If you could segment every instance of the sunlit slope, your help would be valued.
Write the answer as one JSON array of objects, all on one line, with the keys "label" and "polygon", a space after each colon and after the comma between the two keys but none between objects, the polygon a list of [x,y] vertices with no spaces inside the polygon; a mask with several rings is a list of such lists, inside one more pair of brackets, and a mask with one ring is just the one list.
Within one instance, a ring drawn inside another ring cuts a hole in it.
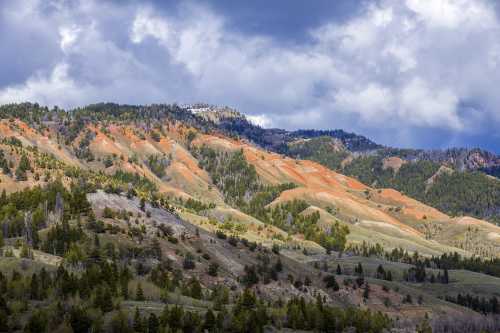
[{"label": "sunlit slope", "polygon": [[[140,174],[156,184],[160,192],[175,200],[192,198],[217,206],[211,211],[218,214],[219,220],[230,216],[241,223],[250,222],[256,219],[227,205],[220,191],[213,183],[209,174],[199,166],[199,162],[191,153],[189,147],[208,146],[218,151],[231,152],[242,150],[247,161],[254,166],[260,180],[266,184],[294,183],[298,187],[283,192],[272,202],[271,206],[297,199],[303,200],[320,211],[322,223],[329,224],[338,221],[349,226],[351,232],[347,240],[353,244],[367,242],[372,244],[379,243],[388,249],[398,247],[430,255],[453,251],[471,255],[498,256],[500,252],[500,228],[491,223],[466,217],[454,218],[392,189],[373,189],[356,180],[333,171],[315,162],[290,158],[264,150],[243,141],[216,134],[204,134],[179,122],[157,124],[152,128],[140,123],[128,122],[94,123],[86,124],[70,142],[58,132],[58,128],[49,124],[41,128],[32,128],[21,120],[0,120],[0,138],[17,138],[23,146],[31,148],[23,153],[35,160],[38,153],[46,153],[65,165],[89,170],[98,171],[111,175],[119,171]],[[11,177],[0,174],[0,187],[10,192],[44,182],[44,177],[34,177],[38,170],[34,163],[34,171],[29,173],[26,181],[16,181]],[[19,163],[21,153],[9,146],[1,145],[13,164]],[[88,138],[88,149],[94,157],[91,161],[79,158],[77,152],[85,142]],[[151,156],[163,160],[161,174],[155,172],[149,162]],[[195,133],[193,142],[187,142],[186,137],[191,132]],[[64,177],[63,171],[54,171],[54,176]],[[262,241],[273,237],[262,233]],[[113,162],[108,165],[104,164],[105,159]]]},{"label": "sunlit slope", "polygon": [[[348,225],[351,230],[349,241],[356,244],[365,241],[371,243],[380,243],[388,248],[401,247],[431,255],[454,251],[470,255],[475,254],[494,256],[499,254],[500,228],[490,223],[470,218],[454,219],[439,211],[404,195],[393,189],[373,189],[356,180],[337,173],[315,162],[304,160],[297,160],[259,149],[247,143],[219,136],[207,135],[199,135],[194,144],[208,146],[217,150],[232,152],[242,149],[248,162],[254,165],[259,177],[270,184],[292,182],[300,186],[283,192],[271,205],[296,199],[301,199],[321,209],[332,218]],[[471,230],[476,230],[474,239],[469,242]]]}]

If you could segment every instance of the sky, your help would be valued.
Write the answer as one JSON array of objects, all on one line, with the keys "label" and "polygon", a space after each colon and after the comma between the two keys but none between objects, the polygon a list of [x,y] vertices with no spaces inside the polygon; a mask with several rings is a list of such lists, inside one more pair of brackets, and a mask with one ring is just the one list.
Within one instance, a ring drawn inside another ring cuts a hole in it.
[{"label": "sky", "polygon": [[384,145],[416,148],[479,147],[500,153],[500,38],[500,11],[495,0],[382,0],[366,1],[344,0],[274,0],[235,1],[230,0],[171,1],[94,0],[0,0],[0,104],[29,101],[68,109],[98,102],[112,102],[128,104],[172,103],[185,104],[200,102],[236,108],[262,127],[333,129],[338,128],[362,134]]}]

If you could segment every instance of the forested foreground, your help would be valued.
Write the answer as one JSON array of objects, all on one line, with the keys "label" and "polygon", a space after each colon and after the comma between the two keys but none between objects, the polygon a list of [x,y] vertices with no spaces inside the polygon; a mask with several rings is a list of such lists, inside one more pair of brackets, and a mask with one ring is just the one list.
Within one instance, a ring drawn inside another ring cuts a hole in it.
[{"label": "forested foreground", "polygon": [[[104,332],[261,332],[267,329],[287,328],[293,330],[332,332],[383,332],[389,328],[405,326],[403,322],[396,322],[380,312],[351,306],[334,306],[320,291],[313,297],[306,291],[318,282],[311,276],[304,279],[291,273],[282,261],[279,248],[268,250],[259,245],[233,235],[227,236],[222,229],[216,235],[217,240],[235,249],[243,249],[256,258],[258,264],[245,267],[244,273],[238,277],[239,285],[228,285],[220,278],[207,285],[205,275],[214,278],[224,275],[222,268],[200,244],[190,251],[181,246],[193,244],[185,235],[176,235],[170,226],[159,226],[153,238],[149,238],[145,229],[134,225],[148,214],[149,204],[139,203],[145,214],[132,214],[107,208],[102,213],[102,219],[96,217],[85,195],[84,187],[74,185],[67,189],[58,181],[45,186],[1,196],[3,218],[12,222],[2,225],[2,230],[8,231],[2,239],[2,266],[0,276],[0,331],[47,332],[51,331]],[[353,274],[357,277],[350,287],[350,279],[343,278],[343,286],[336,280],[347,273],[339,264],[334,274],[327,274],[321,280],[324,289],[335,293],[344,288],[361,289],[365,300],[370,299],[371,289],[366,279],[369,275],[359,263]],[[262,286],[288,279],[302,295],[285,298],[263,296],[259,291]],[[446,300],[487,314],[498,310],[497,303],[482,304],[482,300],[466,295]],[[445,321],[427,319],[417,325],[419,332],[431,332],[431,326],[436,327],[435,332],[460,332],[455,325],[440,327]],[[375,279],[392,281],[391,271],[379,266]],[[173,261],[165,253],[165,243],[184,259],[180,263]],[[409,261],[419,267],[419,262],[412,262],[409,254],[392,252],[393,260]],[[402,303],[419,304],[423,301],[406,295]],[[480,327],[496,327],[486,316],[488,326],[475,325],[473,331]],[[30,227],[27,231],[25,216],[31,211]],[[63,259],[50,264],[42,256]],[[125,228],[102,221],[118,220]],[[442,265],[448,265],[451,259],[442,257]],[[199,207],[194,202],[185,205],[195,208]],[[300,202],[288,208],[293,212],[295,206],[300,207]],[[47,215],[59,219],[53,222]],[[363,249],[368,254],[375,250]],[[323,271],[325,267],[318,267],[318,272]],[[127,238],[136,242],[127,242]]]},{"label": "forested foreground", "polygon": [[[209,254],[184,252],[182,265],[178,265],[164,255],[160,242],[175,246],[186,241],[183,236],[177,239],[170,227],[159,228],[155,239],[147,239],[144,230],[129,228],[128,237],[139,241],[135,243],[110,241],[108,236],[126,233],[124,229],[105,224],[96,218],[86,198],[84,188],[75,185],[67,189],[58,181],[45,186],[1,196],[3,224],[2,251],[0,281],[0,331],[48,332],[53,331],[94,332],[261,332],[267,327],[322,331],[342,331],[349,327],[358,332],[380,332],[392,326],[392,321],[381,313],[349,307],[343,308],[327,305],[320,294],[313,300],[298,296],[288,299],[262,299],[255,291],[260,284],[279,279],[283,268],[279,255],[247,242],[241,242],[257,255],[262,264],[248,267],[240,278],[241,287],[231,289],[222,282],[203,286],[198,278],[200,262],[206,262],[207,271],[203,273],[216,278],[221,272],[217,262],[212,262]],[[132,221],[130,214],[106,208],[102,218]],[[47,264],[43,259],[44,254],[54,259],[63,258],[58,264]],[[226,239],[228,243],[240,240]],[[270,268],[271,260],[276,262]],[[26,221],[27,214],[32,217]],[[54,216],[55,222],[48,218]]]},{"label": "forested foreground", "polygon": [[[351,308],[342,309],[325,305],[319,296],[316,302],[307,302],[302,298],[294,298],[286,302],[266,302],[258,298],[252,290],[246,289],[233,298],[228,298],[228,291],[221,285],[206,295],[195,278],[184,279],[181,271],[173,271],[168,267],[157,267],[141,278],[150,280],[162,289],[164,302],[152,304],[147,303],[140,282],[134,290],[129,287],[131,281],[136,278],[137,272],[127,266],[105,258],[93,258],[95,262],[89,262],[77,271],[60,266],[54,271],[49,271],[44,268],[30,275],[14,270],[10,276],[0,274],[0,331],[23,330],[27,332],[45,332],[70,328],[75,332],[203,332],[262,332],[266,326],[283,327],[294,329],[322,331],[341,331],[352,326],[357,332],[382,332],[384,328],[391,328],[391,321],[385,316],[379,313]],[[182,294],[195,299],[207,299],[213,303],[213,307],[203,311],[180,305],[173,304],[168,294],[180,289]],[[154,308],[161,311],[150,311],[149,307]],[[173,275],[172,280],[167,277]]]}]

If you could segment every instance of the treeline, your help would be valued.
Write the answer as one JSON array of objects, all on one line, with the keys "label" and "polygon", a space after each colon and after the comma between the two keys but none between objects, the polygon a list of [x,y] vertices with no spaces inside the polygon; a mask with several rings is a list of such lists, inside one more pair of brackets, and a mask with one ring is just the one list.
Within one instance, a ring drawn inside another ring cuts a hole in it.
[{"label": "treeline", "polygon": [[343,149],[343,145],[340,145],[333,137],[319,137],[314,139],[295,142],[288,144],[286,154],[298,159],[308,159],[313,160],[333,170],[340,170],[342,167],[342,161],[349,156],[349,153]]},{"label": "treeline", "polygon": [[492,296],[489,298],[481,297],[468,294],[463,295],[459,293],[456,297],[450,296],[445,296],[445,300],[462,306],[467,307],[477,312],[484,314],[500,314],[499,302],[496,296]]},{"label": "treeline", "polygon": [[59,123],[62,136],[72,140],[81,131],[86,123],[93,123],[109,121],[126,121],[130,122],[139,121],[143,121],[147,123],[163,120],[172,121],[174,120],[183,122],[187,126],[195,127],[201,129],[215,129],[215,124],[205,119],[190,112],[186,109],[174,104],[154,104],[146,106],[127,105],[123,105],[112,103],[103,103],[93,104],[68,111],[63,110],[57,107],[50,109],[35,103],[21,103],[19,104],[8,104],[0,106],[0,118],[5,119],[10,119],[17,118],[28,123],[36,128],[40,128],[44,122],[50,121]]},{"label": "treeline", "polygon": [[[379,333],[391,328],[393,322],[385,315],[367,310],[334,307],[324,304],[320,296],[315,302],[307,302],[302,298],[293,298],[286,302],[269,303],[259,299],[251,289],[246,289],[237,296],[231,306],[226,306],[228,298],[221,292],[216,290],[213,295],[217,306],[203,310],[189,310],[181,305],[165,305],[161,313],[140,311],[140,306],[145,300],[140,283],[134,295],[130,295],[128,286],[135,274],[126,267],[103,263],[88,266],[79,277],[61,266],[54,273],[44,269],[29,276],[13,271],[11,277],[0,274],[0,331],[21,330],[25,332],[40,333],[52,331],[62,327],[70,328],[74,332],[142,332],[146,333],[171,332],[264,332],[266,327],[270,327],[323,332],[338,332],[349,329],[355,332],[368,332]],[[45,304],[34,308],[24,324],[20,321],[11,305],[13,301],[23,301],[29,304]],[[133,311],[121,306],[121,301],[133,298],[138,306]],[[195,293],[201,293],[201,287],[191,286]]]},{"label": "treeline", "polygon": [[201,167],[209,173],[214,183],[224,195],[226,202],[267,224],[273,225],[292,234],[302,233],[306,239],[316,242],[322,246],[329,252],[333,250],[342,252],[346,243],[346,237],[349,232],[348,228],[337,223],[327,228],[322,228],[318,224],[320,218],[319,211],[305,215],[304,211],[310,206],[303,200],[295,200],[268,207],[282,192],[296,187],[296,185],[287,183],[279,185],[264,185],[260,181],[253,165],[249,164],[246,160],[242,150],[233,153],[219,152],[204,145],[199,148],[192,148],[194,155],[199,161]]},{"label": "treeline", "polygon": [[456,252],[452,253],[445,253],[440,256],[423,257],[417,251],[410,255],[408,251],[402,248],[395,248],[390,251],[385,251],[382,245],[378,243],[374,244],[375,245],[364,242],[360,245],[349,246],[348,251],[360,256],[368,257],[372,256],[382,258],[389,261],[396,262],[400,262],[417,266],[428,268],[447,270],[455,270],[462,269],[485,274],[497,277],[500,277],[500,258],[483,259],[477,256],[467,257],[463,256]]}]

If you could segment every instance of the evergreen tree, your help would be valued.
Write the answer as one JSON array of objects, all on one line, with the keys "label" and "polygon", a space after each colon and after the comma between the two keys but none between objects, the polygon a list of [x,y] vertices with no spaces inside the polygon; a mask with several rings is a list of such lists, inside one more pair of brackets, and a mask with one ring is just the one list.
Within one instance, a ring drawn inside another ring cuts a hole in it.
[{"label": "evergreen tree", "polygon": [[24,328],[24,332],[29,333],[41,333],[46,332],[48,325],[48,319],[46,313],[42,311],[38,310],[30,317],[27,323]]},{"label": "evergreen tree", "polygon": [[128,279],[121,278],[121,294],[124,299],[126,300],[130,297],[129,296]]},{"label": "evergreen tree", "polygon": [[189,252],[185,255],[183,262],[183,268],[187,270],[194,269],[196,265],[193,255]]},{"label": "evergreen tree", "polygon": [[443,281],[441,281],[445,284],[448,284],[449,282],[449,277],[448,270],[446,267],[444,270]]},{"label": "evergreen tree", "polygon": [[365,285],[363,293],[363,297],[365,300],[369,299],[370,289],[368,282],[366,282]]},{"label": "evergreen tree", "polygon": [[30,298],[34,300],[38,300],[40,299],[39,284],[38,278],[36,273],[33,273],[32,276],[30,286]]},{"label": "evergreen tree", "polygon": [[189,283],[190,295],[193,298],[197,299],[201,299],[203,295],[201,286],[197,278],[195,277],[193,277]]},{"label": "evergreen tree", "polygon": [[204,329],[209,331],[210,332],[214,331],[214,330],[216,326],[216,319],[214,314],[212,310],[210,309],[205,313],[205,317],[203,327]]},{"label": "evergreen tree", "polygon": [[72,329],[74,333],[88,333],[92,325],[92,318],[88,315],[87,311],[80,307],[73,307],[70,311],[69,322]]},{"label": "evergreen tree", "polygon": [[160,326],[159,321],[157,317],[154,313],[152,313],[149,315],[148,322],[148,333],[158,333],[159,331]]},{"label": "evergreen tree", "polygon": [[107,285],[103,285],[105,286],[101,286],[96,289],[94,303],[95,307],[100,308],[104,313],[112,311],[114,307],[113,302],[111,291]]},{"label": "evergreen tree", "polygon": [[140,333],[144,332],[143,320],[138,308],[136,306],[135,311],[133,323],[133,327],[135,331],[136,332]]},{"label": "evergreen tree", "polygon": [[334,275],[327,275],[324,279],[325,285],[326,283],[326,288],[330,288],[334,290],[334,291],[338,291],[340,288],[337,281],[336,280]]},{"label": "evergreen tree", "polygon": [[276,272],[281,272],[283,270],[283,266],[281,260],[281,259],[279,256],[278,259],[275,265],[275,268]]},{"label": "evergreen tree", "polygon": [[380,264],[377,269],[376,278],[379,279],[384,279],[386,277],[386,273],[382,265]]},{"label": "evergreen tree", "polygon": [[131,333],[132,331],[131,327],[129,325],[128,319],[126,314],[122,311],[119,311],[112,319],[110,323],[110,328],[112,333]]},{"label": "evergreen tree", "polygon": [[363,268],[361,262],[358,262],[358,264],[355,268],[355,273],[360,276],[363,275]]},{"label": "evergreen tree", "polygon": [[210,263],[209,267],[208,268],[208,274],[215,277],[218,273],[219,265],[216,263]]},{"label": "evergreen tree", "polygon": [[176,331],[181,329],[184,325],[184,312],[183,308],[177,305],[176,305],[169,311],[168,323],[172,331],[176,332]]},{"label": "evergreen tree", "polygon": [[145,301],[145,299],[141,283],[138,283],[136,293],[136,300],[139,301]]}]

